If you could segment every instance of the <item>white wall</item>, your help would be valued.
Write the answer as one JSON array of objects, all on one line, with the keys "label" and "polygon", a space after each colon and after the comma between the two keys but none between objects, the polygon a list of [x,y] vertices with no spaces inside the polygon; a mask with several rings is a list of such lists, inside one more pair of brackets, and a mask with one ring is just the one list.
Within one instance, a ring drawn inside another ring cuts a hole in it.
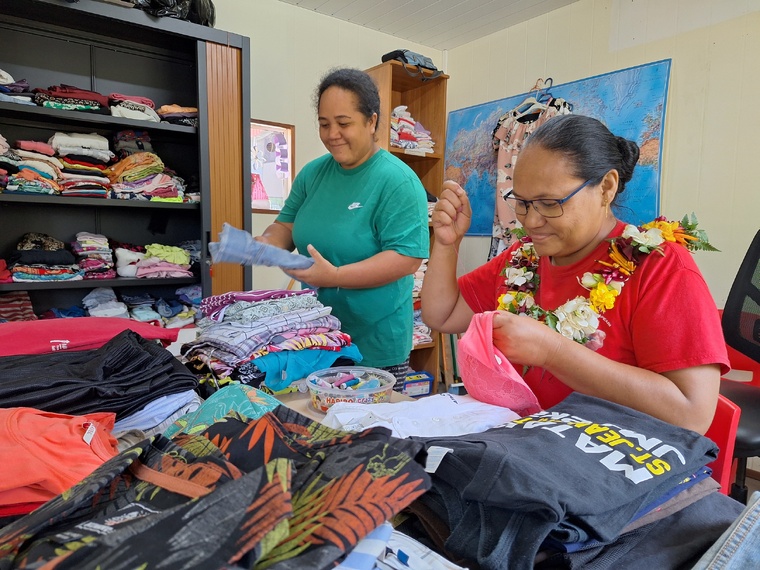
[{"label": "white wall", "polygon": [[[295,125],[296,151],[294,172],[298,172],[303,165],[326,152],[318,137],[316,115],[313,103],[313,93],[322,75],[332,67],[347,66],[366,69],[380,63],[382,54],[402,47],[429,55],[440,67],[443,52],[326,16],[276,0],[214,0],[217,17],[215,28],[250,37],[251,69],[251,113],[254,118]],[[285,288],[290,280],[280,269],[256,267],[253,272],[253,286],[257,289]],[[255,214],[253,218],[253,232],[256,236],[274,220],[275,215]]]},{"label": "white wall", "polygon": [[[576,3],[449,51],[448,56],[448,107],[453,110],[529,91],[538,78],[553,77],[554,85],[653,61],[672,58],[671,79],[664,136],[661,213],[674,220],[694,211],[713,243],[722,253],[696,253],[696,258],[718,305],[722,306],[746,248],[760,225],[760,178],[756,166],[760,161],[760,106],[754,102],[760,91],[760,0],[580,0]],[[488,238],[468,238],[460,251],[460,272],[477,266],[486,260]]]},{"label": "white wall", "polygon": [[[582,0],[445,53],[274,0],[215,0],[218,28],[251,37],[251,105],[253,117],[296,125],[296,173],[303,164],[324,152],[317,133],[312,94],[320,76],[332,66],[349,65],[364,69],[379,63],[381,54],[402,47],[426,53],[442,68],[446,55],[448,80],[448,109],[453,110],[526,92],[539,77],[552,77],[557,84],[671,57],[671,78],[663,150],[661,214],[675,219],[694,211],[720,253],[696,253],[696,259],[718,304],[722,306],[747,245],[760,225],[760,177],[754,165],[760,162],[760,146],[755,142],[760,133],[760,106],[754,102],[760,91],[760,0]],[[468,238],[461,250],[461,272],[486,261],[487,238]],[[255,269],[254,288],[285,287],[289,281],[278,269]],[[254,233],[259,233],[274,217],[267,215],[254,216]]]}]

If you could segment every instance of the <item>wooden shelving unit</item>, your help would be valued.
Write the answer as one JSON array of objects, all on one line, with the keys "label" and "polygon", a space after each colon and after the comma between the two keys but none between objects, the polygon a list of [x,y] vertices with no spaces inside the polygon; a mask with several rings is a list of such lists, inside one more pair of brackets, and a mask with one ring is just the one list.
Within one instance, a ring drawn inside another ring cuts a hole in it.
[{"label": "wooden shelving unit", "polygon": [[[426,190],[435,196],[439,195],[444,176],[444,160],[446,125],[446,93],[448,76],[443,74],[436,78],[423,81],[420,77],[411,77],[400,62],[389,61],[365,70],[378,85],[381,107],[377,133],[380,146],[401,159],[417,174]],[[390,119],[393,109],[404,104],[413,117],[429,131],[434,142],[434,152],[421,156],[390,145]],[[415,346],[411,355],[411,367],[418,371],[424,370],[434,375],[436,390],[440,379],[440,354],[439,333],[432,331],[433,342]],[[434,72],[426,70],[421,70],[427,78]]]}]

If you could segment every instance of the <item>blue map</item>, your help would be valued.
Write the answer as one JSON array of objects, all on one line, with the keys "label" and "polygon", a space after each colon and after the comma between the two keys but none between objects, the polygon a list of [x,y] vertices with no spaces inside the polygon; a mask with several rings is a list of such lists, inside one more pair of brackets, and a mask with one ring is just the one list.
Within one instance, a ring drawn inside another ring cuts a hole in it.
[{"label": "blue map", "polygon": [[[640,158],[632,179],[616,201],[616,214],[624,221],[638,225],[650,221],[659,215],[659,206],[663,128],[671,59],[651,63],[551,87],[548,91],[552,97],[564,99],[572,105],[574,114],[586,115],[599,119],[616,135],[635,141],[640,147]],[[519,95],[450,112],[448,116],[445,156],[445,178],[457,181],[467,192],[473,207],[473,218],[468,235],[492,236],[496,188],[496,152],[492,144],[492,134],[500,117],[521,103],[531,92]]]}]

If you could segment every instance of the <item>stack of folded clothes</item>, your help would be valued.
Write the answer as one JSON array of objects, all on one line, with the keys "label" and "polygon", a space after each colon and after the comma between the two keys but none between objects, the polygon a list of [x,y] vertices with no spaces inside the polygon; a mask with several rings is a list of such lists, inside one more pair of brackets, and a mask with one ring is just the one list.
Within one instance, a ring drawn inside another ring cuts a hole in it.
[{"label": "stack of folded clothes", "polygon": [[434,142],[431,137],[431,133],[422,124],[415,120],[407,109],[406,105],[395,107],[391,115],[391,122],[390,145],[394,147],[404,148],[407,153],[424,155],[434,152]]},{"label": "stack of folded clothes", "polygon": [[144,151],[129,154],[105,171],[111,180],[111,187],[115,198],[122,199],[139,199],[143,200],[166,199],[171,199],[182,202],[184,191],[182,180],[166,169],[162,160],[155,153]]},{"label": "stack of folded clothes", "polygon": [[132,154],[139,152],[153,152],[150,136],[147,131],[142,131],[129,129],[117,132],[113,137],[114,145],[114,150],[118,158],[122,159]]},{"label": "stack of folded clothes", "polygon": [[119,301],[113,289],[109,287],[99,287],[94,289],[83,298],[82,302],[91,317],[110,317],[129,318],[129,311],[127,305]]},{"label": "stack of folded clothes", "polygon": [[46,234],[34,232],[25,233],[19,241],[16,250],[9,256],[9,265],[14,282],[28,282],[82,280],[84,273],[75,262],[74,254],[67,250],[63,242]]},{"label": "stack of folded clothes", "polygon": [[113,255],[108,243],[108,239],[104,235],[87,232],[78,232],[76,235],[76,241],[72,243],[72,248],[78,257],[78,265],[84,272],[84,279],[111,279],[116,278],[117,274],[113,268],[114,266]]},{"label": "stack of folded clothes", "polygon": [[59,157],[63,168],[59,183],[61,187],[61,196],[100,197],[106,198],[110,189],[110,181],[103,171],[114,156],[109,147],[108,139],[95,133],[86,134],[80,133],[66,133],[58,132],[48,141]]},{"label": "stack of folded clothes", "polygon": [[26,79],[16,80],[4,70],[0,69],[0,101],[5,102],[16,103],[28,105],[32,105],[36,104],[32,100],[33,94],[29,89],[29,85]]},{"label": "stack of folded clothes", "polygon": [[111,93],[108,97],[110,104],[110,111],[113,116],[156,122],[160,122],[160,118],[155,111],[155,104],[151,99],[139,96],[132,96],[115,93]]},{"label": "stack of folded clothes", "polygon": [[40,106],[63,110],[72,110],[103,114],[110,114],[109,103],[108,97],[96,92],[69,85],[62,84],[52,86],[47,89],[37,88],[33,89],[34,97],[34,103]]},{"label": "stack of folded clothes", "polygon": [[198,109],[194,107],[181,106],[176,104],[169,104],[167,105],[163,105],[156,111],[162,121],[182,125],[197,127],[198,125]]},{"label": "stack of folded clothes", "polygon": [[141,278],[159,278],[192,277],[193,274],[190,270],[190,254],[185,250],[179,247],[154,243],[146,246],[146,252],[144,257],[136,263],[136,277]]}]

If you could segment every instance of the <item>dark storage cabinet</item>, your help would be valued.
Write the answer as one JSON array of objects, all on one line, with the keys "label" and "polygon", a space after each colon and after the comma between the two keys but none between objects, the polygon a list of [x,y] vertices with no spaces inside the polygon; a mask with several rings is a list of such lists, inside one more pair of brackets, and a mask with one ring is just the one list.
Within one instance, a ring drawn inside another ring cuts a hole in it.
[{"label": "dark storage cabinet", "polygon": [[199,279],[136,279],[90,280],[66,283],[0,284],[0,291],[28,290],[36,312],[77,303],[92,288],[102,286],[168,295],[181,285],[200,282],[204,296],[251,288],[251,277],[235,266],[215,266],[213,277],[207,262],[207,243],[215,239],[225,220],[250,232],[249,95],[249,38],[169,18],[155,18],[139,10],[92,0],[80,0],[74,4],[58,0],[4,0],[0,5],[0,67],[16,80],[26,79],[32,88],[68,84],[107,95],[111,93],[145,96],[159,105],[172,104],[199,108],[199,126],[195,127],[0,102],[0,133],[12,144],[18,138],[45,141],[56,132],[97,133],[111,140],[115,132],[127,129],[148,131],[153,149],[166,165],[201,190],[201,204],[177,204],[91,198],[0,194],[0,258],[9,256],[22,234],[31,231],[43,232],[70,243],[79,231],[97,232],[121,242],[177,244],[186,240],[201,240],[203,255]]}]

